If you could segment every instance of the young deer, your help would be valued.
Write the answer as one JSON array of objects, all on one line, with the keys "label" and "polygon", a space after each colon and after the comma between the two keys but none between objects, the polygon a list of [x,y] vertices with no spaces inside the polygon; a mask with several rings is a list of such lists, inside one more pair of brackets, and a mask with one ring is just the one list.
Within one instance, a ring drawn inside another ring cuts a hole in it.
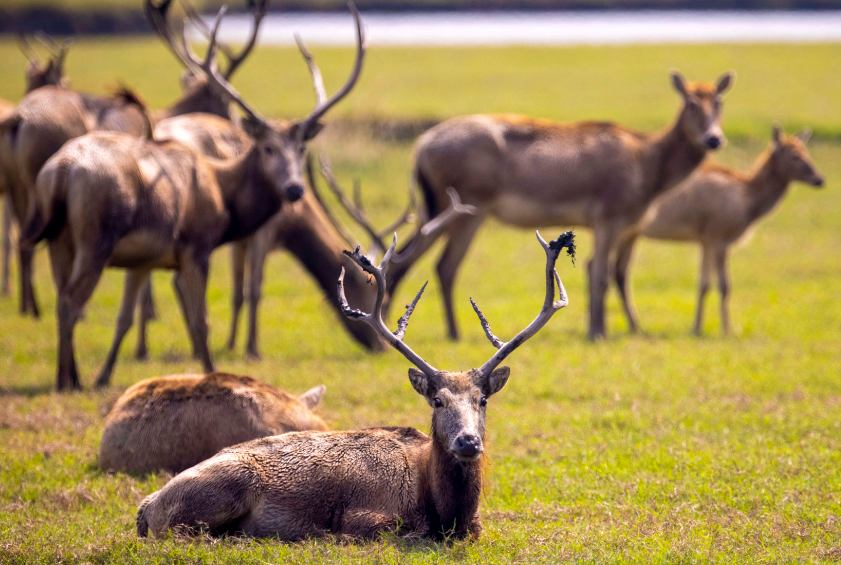
[{"label": "young deer", "polygon": [[746,174],[716,165],[704,165],[677,188],[655,201],[639,223],[620,244],[615,263],[615,279],[631,330],[636,333],[638,324],[628,289],[628,271],[636,237],[643,236],[655,239],[693,241],[701,244],[702,254],[697,307],[693,331],[700,336],[702,329],[704,300],[709,287],[710,275],[714,265],[717,272],[719,292],[721,296],[721,316],[722,330],[725,335],[729,333],[728,297],[730,285],[727,264],[730,247],[745,235],[754,223],[775,208],[786,192],[791,181],[800,181],[816,187],[823,187],[824,179],[817,171],[808,154],[805,145],[812,133],[807,129],[793,137],[784,136],[778,126],[773,126],[772,147],[758,158],[751,173]]},{"label": "young deer", "polygon": [[295,431],[324,431],[328,426],[312,411],[322,399],[326,387],[320,385],[297,397],[250,377],[221,373],[202,375],[174,375],[144,380],[132,386],[119,398],[107,417],[100,446],[99,463],[103,470],[139,474],[163,471],[178,473],[201,462],[224,448],[255,439]]},{"label": "young deer", "polygon": [[[643,134],[612,123],[592,122],[561,124],[514,115],[476,115],[453,118],[438,125],[420,137],[415,148],[415,178],[425,197],[428,218],[434,219],[442,212],[446,188],[453,187],[465,203],[478,207],[478,214],[452,225],[447,231],[448,240],[437,267],[451,339],[457,339],[458,332],[453,305],[453,290],[457,271],[479,227],[489,215],[514,226],[529,227],[572,224],[594,229],[594,253],[588,265],[590,306],[589,338],[605,337],[604,296],[607,288],[609,260],[623,231],[637,222],[654,198],[678,184],[700,164],[708,151],[720,147],[724,141],[721,125],[721,97],[733,82],[733,73],[724,74],[716,83],[687,83],[679,73],[672,72],[672,83],[684,101],[674,125],[655,134]],[[419,231],[398,255],[388,275],[389,285],[396,284],[436,239]]]},{"label": "young deer", "polygon": [[[137,534],[163,536],[170,528],[206,529],[215,534],[240,532],[255,537],[274,537],[289,541],[328,534],[372,538],[387,530],[433,537],[480,535],[482,527],[478,510],[482,486],[482,462],[487,400],[507,384],[510,368],[497,366],[548,322],[554,313],[568,304],[566,292],[554,267],[561,249],[573,250],[573,236],[569,232],[548,244],[537,234],[546,255],[545,281],[546,291],[542,309],[532,323],[506,344],[494,336],[482,313],[473,303],[486,334],[498,352],[481,367],[453,373],[433,368],[403,342],[410,317],[424,289],[408,306],[393,334],[381,318],[386,289],[385,270],[394,250],[397,236],[378,267],[357,251],[346,254],[377,282],[377,299],[370,315],[348,307],[343,288],[344,272],[339,278],[339,299],[346,316],[365,322],[417,367],[409,369],[410,383],[433,409],[431,438],[413,428],[383,428],[338,432],[300,432],[260,439],[230,448],[178,475],[142,502],[137,513]],[[560,299],[555,300],[556,283]]]},{"label": "young deer", "polygon": [[[174,285],[186,319],[193,346],[208,373],[214,370],[208,346],[205,296],[211,251],[219,246],[251,235],[281,208],[282,203],[296,201],[304,194],[302,172],[306,144],[323,128],[320,119],[351,90],[361,71],[361,53],[346,85],[328,101],[319,105],[303,120],[291,122],[269,122],[252,109],[218,71],[216,64],[216,33],[225,11],[224,6],[218,15],[205,59],[200,61],[181,38],[189,62],[240,107],[246,116],[243,125],[252,139],[248,150],[234,159],[218,160],[201,155],[175,140],[145,140],[118,133],[96,132],[71,141],[50,159],[39,175],[36,186],[40,211],[45,220],[39,232],[28,225],[33,240],[49,237],[54,276],[58,290],[59,350],[58,388],[79,387],[72,342],[74,327],[105,266],[126,268],[128,273],[114,340],[96,386],[108,385],[122,339],[131,326],[138,294],[154,268],[176,269]],[[223,120],[216,116],[196,114],[193,122]],[[362,25],[357,11],[352,7],[360,35]]]}]

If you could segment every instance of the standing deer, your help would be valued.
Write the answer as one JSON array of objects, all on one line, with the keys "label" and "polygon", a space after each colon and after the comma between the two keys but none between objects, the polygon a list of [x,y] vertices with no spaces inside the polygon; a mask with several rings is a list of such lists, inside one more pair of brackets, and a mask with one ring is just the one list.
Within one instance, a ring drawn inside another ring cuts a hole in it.
[{"label": "standing deer", "polygon": [[[433,538],[478,536],[483,528],[478,510],[481,490],[487,400],[508,382],[510,368],[497,366],[548,322],[554,313],[568,304],[564,287],[554,267],[562,248],[572,249],[573,236],[569,232],[548,244],[537,234],[546,255],[545,281],[546,291],[542,309],[533,322],[506,344],[494,335],[478,307],[473,304],[488,338],[499,351],[480,368],[456,372],[437,370],[403,343],[409,320],[422,294],[422,288],[398,322],[398,331],[392,333],[381,318],[386,289],[385,269],[395,248],[396,238],[378,267],[358,251],[346,254],[377,282],[377,298],[371,314],[350,308],[344,296],[343,273],[339,278],[339,298],[344,314],[368,324],[417,368],[409,369],[410,383],[432,408],[431,438],[412,428],[384,428],[335,432],[298,432],[260,439],[223,450],[214,457],[179,474],[141,503],[136,519],[138,535],[163,536],[170,528],[205,529],[215,534],[240,532],[254,537],[274,537],[289,541],[328,534],[372,539],[386,531],[398,530],[402,534],[417,534]],[[556,282],[560,300],[555,300]]]},{"label": "standing deer", "polygon": [[[145,140],[119,133],[95,132],[69,142],[45,164],[36,184],[37,204],[45,220],[39,231],[31,224],[26,228],[33,241],[48,237],[53,271],[58,289],[59,351],[58,388],[79,387],[73,348],[73,330],[81,309],[92,293],[105,266],[129,269],[114,340],[96,386],[108,385],[122,339],[131,326],[138,294],[154,268],[175,269],[174,285],[186,319],[193,346],[208,373],[214,370],[208,346],[205,296],[210,254],[216,247],[251,235],[287,202],[298,200],[304,194],[302,172],[306,144],[323,128],[320,119],[353,88],[361,72],[364,51],[361,47],[350,78],[341,90],[299,122],[269,122],[252,109],[219,72],[216,63],[216,33],[225,11],[224,6],[216,20],[207,54],[201,61],[182,39],[184,53],[192,66],[242,109],[245,115],[243,126],[252,139],[247,152],[228,160],[209,159],[175,140]],[[213,115],[195,114],[192,123],[225,121]],[[363,27],[357,10],[351,5],[360,39]]]},{"label": "standing deer", "polygon": [[[596,339],[606,336],[604,298],[607,287],[609,261],[624,230],[640,219],[650,202],[683,180],[700,164],[708,151],[720,147],[725,140],[721,128],[721,97],[733,82],[733,73],[724,74],[716,83],[687,83],[678,72],[671,73],[673,87],[682,95],[683,105],[673,126],[654,134],[639,133],[612,123],[596,122],[561,124],[516,115],[476,115],[453,118],[438,125],[420,137],[415,148],[415,178],[425,198],[428,218],[435,218],[442,212],[446,187],[453,187],[465,203],[479,208],[479,213],[446,229],[447,242],[437,267],[451,339],[459,338],[453,305],[453,290],[457,271],[479,227],[489,215],[511,225],[526,227],[566,224],[586,226],[594,229],[594,253],[588,265],[590,306],[589,338]],[[436,239],[418,232],[396,258],[388,275],[389,285],[395,285]]]},{"label": "standing deer", "polygon": [[702,334],[704,300],[709,287],[710,275],[714,265],[717,271],[722,330],[726,336],[729,332],[728,298],[730,286],[727,265],[730,248],[745,235],[753,224],[774,209],[786,193],[791,181],[800,181],[815,187],[823,187],[824,179],[817,171],[809,156],[805,146],[811,135],[807,129],[792,137],[784,136],[778,126],[773,126],[772,147],[757,159],[751,173],[744,173],[716,165],[703,165],[678,187],[654,202],[639,223],[619,245],[615,266],[615,279],[632,332],[638,331],[638,324],[628,288],[628,271],[635,241],[640,236],[657,239],[699,242],[702,250],[697,307],[693,330],[698,335]]},{"label": "standing deer", "polygon": [[103,470],[140,474],[163,471],[178,473],[201,462],[224,448],[258,438],[290,432],[307,430],[324,431],[327,427],[323,420],[312,412],[322,399],[326,387],[320,385],[297,397],[250,377],[221,373],[212,373],[205,375],[172,375],[144,380],[132,386],[119,398],[107,417],[100,446],[99,463]]},{"label": "standing deer", "polygon": [[[0,150],[9,155],[4,160],[3,168],[10,183],[14,215],[21,226],[38,212],[36,207],[30,208],[30,196],[34,190],[35,179],[46,161],[68,141],[91,131],[117,131],[139,136],[149,135],[149,116],[136,97],[126,89],[120,89],[115,97],[100,97],[77,92],[60,85],[40,88],[28,94],[21,102],[13,114],[0,123]],[[171,107],[153,114],[152,122],[192,112],[204,112],[230,118],[230,100],[225,92],[208,83],[203,76],[197,75],[186,81],[184,94]],[[32,258],[34,250],[24,243],[18,247],[21,269],[21,313],[30,313],[37,318],[39,311],[32,283]],[[157,6],[150,0],[145,0],[144,6],[151,25],[183,63],[185,54],[166,23],[171,0],[165,0]],[[258,29],[266,10],[267,0],[252,3],[253,28],[251,37],[238,56],[229,55],[229,63],[222,75],[228,81],[249,54],[255,43]],[[149,311],[151,294],[146,294],[145,310]]]}]

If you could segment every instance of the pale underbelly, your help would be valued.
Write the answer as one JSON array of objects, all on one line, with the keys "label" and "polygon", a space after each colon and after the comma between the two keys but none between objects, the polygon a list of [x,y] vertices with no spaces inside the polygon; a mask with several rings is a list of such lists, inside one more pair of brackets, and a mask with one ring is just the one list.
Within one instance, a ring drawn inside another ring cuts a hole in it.
[{"label": "pale underbelly", "polygon": [[517,195],[503,195],[498,198],[489,211],[500,221],[519,227],[534,228],[553,226],[583,226],[588,227],[592,225],[593,216],[591,203],[585,200],[578,200],[561,203],[557,203],[527,199]]},{"label": "pale underbelly", "polygon": [[149,231],[135,231],[119,240],[111,256],[108,265],[112,267],[125,268],[129,269],[143,267],[169,269],[177,268],[174,245],[174,240]]}]

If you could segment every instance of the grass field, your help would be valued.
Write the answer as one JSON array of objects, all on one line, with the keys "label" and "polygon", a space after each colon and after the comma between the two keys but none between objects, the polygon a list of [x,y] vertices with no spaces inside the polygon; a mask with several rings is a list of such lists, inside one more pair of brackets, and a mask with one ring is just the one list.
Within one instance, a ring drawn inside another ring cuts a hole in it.
[{"label": "grass field", "polygon": [[[809,124],[821,135],[809,148],[828,185],[822,192],[798,186],[732,260],[734,334],[726,340],[718,335],[717,298],[709,298],[706,338],[690,337],[698,254],[690,245],[644,242],[634,270],[635,296],[645,335],[629,337],[614,295],[609,302],[610,342],[587,343],[584,267],[592,243],[582,229],[576,266],[561,258],[557,264],[572,301],[539,336],[511,356],[512,379],[488,409],[490,469],[482,509],[486,530],[480,541],[447,544],[409,543],[388,536],[378,543],[340,544],[322,540],[291,544],[237,540],[138,540],[134,532],[134,513],[141,498],[164,485],[168,476],[105,475],[96,468],[103,417],[122,390],[140,378],[196,370],[166,272],[154,276],[161,320],[151,325],[150,362],[133,362],[130,332],[110,390],[60,395],[52,393],[55,356],[54,294],[45,252],[38,256],[37,287],[45,316],[41,322],[18,318],[15,299],[0,301],[0,563],[503,563],[562,562],[611,563],[815,563],[841,560],[841,339],[841,238],[841,144],[841,45],[537,49],[372,49],[361,85],[333,118],[440,118],[471,111],[516,111],[560,119],[607,118],[648,129],[670,121],[678,101],[665,80],[668,67],[680,67],[689,78],[711,79],[731,67],[740,75],[726,102],[725,132],[734,140],[717,158],[726,163],[746,168],[767,143],[774,119],[791,129]],[[348,338],[313,283],[295,262],[281,252],[270,256],[262,307],[262,362],[248,363],[223,349],[229,314],[229,275],[226,249],[214,258],[209,298],[213,348],[220,369],[250,374],[297,393],[322,382],[329,388],[320,414],[336,429],[389,425],[429,426],[429,409],[407,382],[407,362],[396,352],[370,356]],[[455,295],[464,337],[457,345],[446,341],[438,288],[432,283],[414,316],[406,342],[437,366],[460,370],[484,362],[492,353],[466,297],[475,297],[499,336],[507,339],[532,319],[542,300],[542,253],[531,233],[488,222],[464,264]],[[149,41],[107,42],[74,46],[67,69],[78,87],[97,91],[121,75],[159,108],[176,96],[177,67],[162,48]],[[360,177],[374,221],[383,225],[403,207],[411,146],[328,133],[317,145],[329,153],[342,180]],[[236,80],[253,105],[272,115],[301,115],[312,102],[305,70],[294,51],[264,49]],[[105,275],[77,330],[77,352],[84,385],[90,386],[109,345],[123,278],[116,270]],[[0,96],[17,97],[22,60],[9,43],[0,45]],[[342,81],[351,57],[348,50],[316,49],[330,90]],[[434,271],[437,248],[413,271],[397,298],[406,302]],[[555,237],[563,226],[541,232]]]}]

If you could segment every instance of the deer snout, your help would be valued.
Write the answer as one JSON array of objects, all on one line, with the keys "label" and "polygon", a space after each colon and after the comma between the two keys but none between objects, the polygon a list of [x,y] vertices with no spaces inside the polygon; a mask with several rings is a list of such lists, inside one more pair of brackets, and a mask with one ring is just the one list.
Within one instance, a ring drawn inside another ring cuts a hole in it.
[{"label": "deer snout", "polygon": [[284,191],[285,197],[288,202],[294,202],[301,199],[304,194],[304,190],[303,186],[297,183],[292,183],[284,187]]},{"label": "deer snout", "polygon": [[823,187],[825,182],[825,178],[820,175],[816,175],[811,184],[815,187]]},{"label": "deer snout", "polygon": [[704,136],[704,142],[707,147],[712,150],[718,149],[723,143],[723,135],[716,133],[709,133]]},{"label": "deer snout", "polygon": [[457,437],[451,446],[451,450],[456,457],[462,461],[474,461],[478,459],[483,451],[482,442],[478,435],[467,433]]}]

